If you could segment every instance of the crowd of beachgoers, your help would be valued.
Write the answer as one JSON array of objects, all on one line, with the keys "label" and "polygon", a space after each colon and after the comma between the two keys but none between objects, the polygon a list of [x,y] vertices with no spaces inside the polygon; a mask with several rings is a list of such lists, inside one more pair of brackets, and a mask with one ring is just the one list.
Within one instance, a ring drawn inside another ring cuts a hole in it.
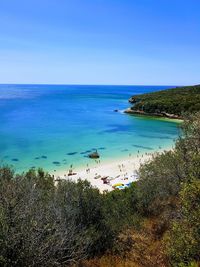
[{"label": "crowd of beachgoers", "polygon": [[88,163],[85,168],[79,169],[73,169],[73,165],[71,165],[69,170],[65,171],[58,171],[55,176],[55,180],[64,179],[70,179],[76,181],[79,179],[84,180],[88,180],[93,186],[98,188],[101,192],[106,191],[116,190],[120,190],[130,186],[131,183],[137,180],[138,176],[137,172],[141,164],[142,164],[150,159],[153,153],[141,153],[139,150],[136,155],[129,154],[127,158],[122,160],[116,160],[112,162],[106,163],[102,163],[101,159],[92,160],[96,163],[91,166],[90,167]]}]

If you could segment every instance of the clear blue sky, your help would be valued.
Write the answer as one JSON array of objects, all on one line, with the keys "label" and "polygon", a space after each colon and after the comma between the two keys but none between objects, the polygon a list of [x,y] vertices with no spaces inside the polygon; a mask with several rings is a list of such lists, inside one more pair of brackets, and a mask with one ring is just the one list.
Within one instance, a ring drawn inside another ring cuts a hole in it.
[{"label": "clear blue sky", "polygon": [[200,0],[0,0],[0,83],[24,83],[89,84],[160,84],[171,85],[194,84],[200,83]]}]

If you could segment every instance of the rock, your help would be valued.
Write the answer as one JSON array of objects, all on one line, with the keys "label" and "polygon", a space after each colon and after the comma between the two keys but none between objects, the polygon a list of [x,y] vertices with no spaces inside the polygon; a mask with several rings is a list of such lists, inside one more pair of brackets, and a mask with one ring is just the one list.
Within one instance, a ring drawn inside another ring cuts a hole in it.
[{"label": "rock", "polygon": [[71,153],[67,153],[67,155],[74,155],[78,153],[76,152],[69,152]]},{"label": "rock", "polygon": [[140,101],[141,100],[137,97],[139,96],[133,96],[128,100],[129,102],[130,103],[135,104],[136,103]]},{"label": "rock", "polygon": [[17,158],[14,158],[11,160],[16,162],[20,160]]},{"label": "rock", "polygon": [[56,165],[60,165],[60,162],[58,161],[53,161],[52,163]]},{"label": "rock", "polygon": [[88,155],[89,158],[96,159],[100,157],[100,156],[97,151],[94,152]]}]

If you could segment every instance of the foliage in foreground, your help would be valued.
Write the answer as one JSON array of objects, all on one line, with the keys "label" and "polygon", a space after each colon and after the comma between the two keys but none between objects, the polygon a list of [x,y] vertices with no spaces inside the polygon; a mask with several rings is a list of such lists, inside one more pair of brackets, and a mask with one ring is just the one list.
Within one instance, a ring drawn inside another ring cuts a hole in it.
[{"label": "foliage in foreground", "polygon": [[76,184],[69,181],[61,181],[55,188],[52,177],[40,170],[38,172],[30,171],[23,175],[16,175],[8,168],[2,168],[0,172],[0,265],[9,266],[54,266],[72,263],[94,254],[97,255],[102,252],[111,245],[114,237],[114,232],[107,222],[103,208],[103,196],[99,194],[98,190],[92,188],[89,183],[80,181]]},{"label": "foliage in foreground", "polygon": [[98,190],[93,188],[87,181],[80,181],[76,182],[62,180],[55,185],[52,177],[47,173],[40,169],[37,172],[32,170],[21,175],[16,175],[13,170],[7,167],[0,168],[0,266],[64,266],[72,264],[84,259],[100,255],[114,246],[114,242],[118,237],[119,232],[125,227],[134,221],[134,216],[132,210],[132,196],[135,189],[134,184],[128,192],[113,192],[108,195],[100,194]]},{"label": "foliage in foreground", "polygon": [[28,172],[17,176],[9,167],[0,168],[0,266],[64,266],[75,265],[84,267],[99,266],[149,266],[165,266],[196,267],[200,261],[200,131],[200,114],[187,116],[183,128],[183,134],[176,143],[175,150],[154,155],[152,160],[141,166],[139,172],[140,180],[124,191],[114,191],[110,193],[101,194],[86,181],[79,181],[75,183],[71,181],[61,181],[55,186],[53,179],[50,175],[41,170]]},{"label": "foliage in foreground", "polygon": [[200,180],[195,180],[183,185],[183,187],[180,192],[180,204],[179,217],[172,223],[171,230],[166,235],[165,240],[167,247],[167,251],[170,257],[170,262],[171,260],[172,265],[176,266],[176,263],[183,264],[190,262],[194,260],[199,260],[200,252],[199,253],[200,247],[200,221],[199,223],[200,217]]}]

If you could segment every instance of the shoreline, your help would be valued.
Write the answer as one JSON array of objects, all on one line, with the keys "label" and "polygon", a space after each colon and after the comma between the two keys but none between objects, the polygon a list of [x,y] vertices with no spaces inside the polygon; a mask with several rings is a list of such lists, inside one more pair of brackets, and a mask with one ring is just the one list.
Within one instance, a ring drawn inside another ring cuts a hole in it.
[{"label": "shoreline", "polygon": [[165,113],[148,113],[143,111],[137,110],[132,110],[131,108],[127,108],[124,112],[126,114],[137,116],[151,117],[163,119],[168,119],[175,122],[179,123],[183,122],[183,118],[177,115]]},{"label": "shoreline", "polygon": [[[156,153],[163,152],[164,150],[160,151],[156,151],[149,153],[142,153],[140,152],[136,155],[129,156],[128,158],[119,160],[115,160],[111,162],[103,163],[99,162],[96,166],[83,168],[73,169],[72,170],[73,175],[68,176],[69,170],[64,171],[64,170],[52,174],[55,178],[55,182],[61,179],[68,179],[73,181],[77,181],[78,179],[85,180],[89,181],[93,187],[95,187],[99,189],[102,194],[105,191],[110,191],[114,190],[114,185],[119,184],[123,184],[125,187],[131,184],[130,183],[137,181],[138,175],[137,177],[137,172],[142,164],[143,164],[152,158],[152,155]],[[122,187],[117,189],[123,189]]]}]

